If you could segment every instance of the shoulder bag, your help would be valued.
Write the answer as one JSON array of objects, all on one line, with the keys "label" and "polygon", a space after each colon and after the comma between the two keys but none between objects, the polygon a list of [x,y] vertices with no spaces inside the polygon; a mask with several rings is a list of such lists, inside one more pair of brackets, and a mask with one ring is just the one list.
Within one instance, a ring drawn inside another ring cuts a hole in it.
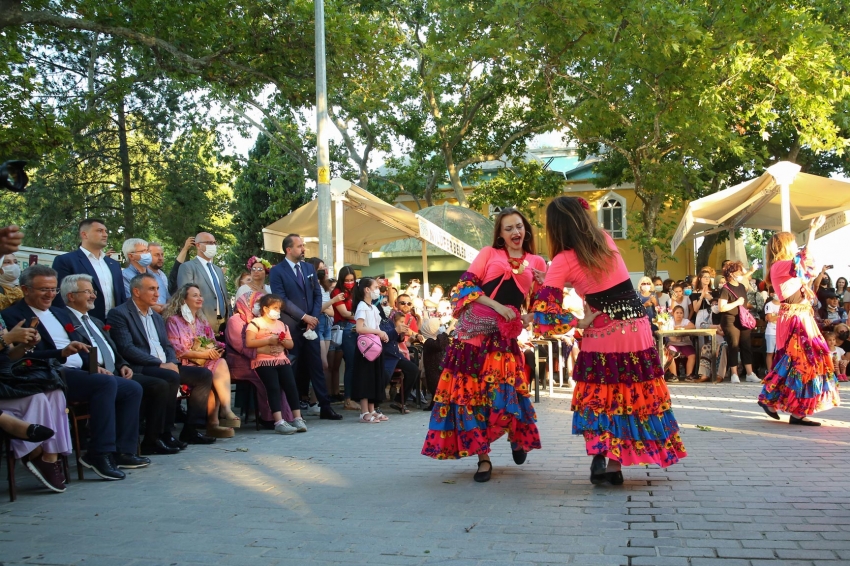
[{"label": "shoulder bag", "polygon": [[65,390],[66,385],[60,370],[61,366],[57,360],[25,357],[12,363],[7,357],[0,364],[0,399],[16,399],[60,389]]},{"label": "shoulder bag", "polygon": [[[756,320],[745,306],[746,304],[746,297],[744,297],[745,303],[738,307],[738,316],[741,326],[746,329],[751,329],[756,327]],[[742,298],[735,294],[733,290],[726,283],[725,287],[729,292],[731,294],[736,297],[736,300]]]}]

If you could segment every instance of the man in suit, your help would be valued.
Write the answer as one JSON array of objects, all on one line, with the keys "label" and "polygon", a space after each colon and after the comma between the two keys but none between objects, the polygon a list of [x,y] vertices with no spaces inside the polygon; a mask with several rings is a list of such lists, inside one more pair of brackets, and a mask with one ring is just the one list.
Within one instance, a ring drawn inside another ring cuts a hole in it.
[{"label": "man in suit", "polygon": [[59,360],[65,367],[63,372],[67,385],[66,398],[72,402],[88,402],[90,411],[89,428],[91,437],[85,454],[81,458],[82,465],[92,470],[104,480],[124,480],[125,474],[118,468],[138,468],[151,464],[149,459],[135,456],[139,434],[139,411],[143,390],[139,383],[113,375],[105,370],[98,369],[97,373],[89,373],[88,346],[81,342],[77,323],[68,311],[51,305],[57,290],[57,273],[52,268],[36,264],[23,271],[20,280],[24,298],[0,313],[10,327],[24,320],[28,326],[37,317],[37,329],[41,339],[30,355],[36,358]]},{"label": "man in suit", "polygon": [[[108,233],[104,221],[97,219],[84,219],[79,225],[81,244],[77,250],[56,257],[53,262],[53,267],[57,272],[59,285],[66,276],[73,274],[87,274],[93,277],[94,290],[98,293],[90,315],[104,321],[109,310],[125,302],[127,298],[124,289],[121,267],[118,262],[106,256],[104,251],[107,247]],[[53,305],[59,307],[64,306],[63,298],[57,293]]]},{"label": "man in suit", "polygon": [[88,312],[92,310],[96,294],[93,288],[91,275],[83,274],[75,274],[65,278],[61,285],[61,290],[68,312],[72,315],[82,342],[97,348],[98,366],[115,375],[138,382],[142,386],[146,428],[141,448],[142,455],[161,454],[175,454],[188,445],[179,441],[172,436],[179,382],[178,376],[168,376],[172,379],[163,379],[134,371],[118,351],[108,332],[109,327],[99,320],[90,316]]},{"label": "man in suit", "polygon": [[310,263],[304,262],[305,247],[302,238],[295,234],[290,234],[283,240],[283,250],[286,259],[274,267],[270,273],[270,285],[273,293],[284,298],[284,310],[281,314],[282,319],[290,329],[294,343],[293,352],[295,356],[293,367],[298,383],[311,382],[320,407],[320,419],[341,420],[343,418],[331,408],[324,375],[319,339],[308,340],[303,337],[305,331],[317,329],[322,302],[322,293],[314,268]]},{"label": "man in suit", "polygon": [[198,286],[204,300],[202,310],[215,333],[224,325],[231,314],[230,299],[227,292],[225,277],[221,269],[212,262],[217,253],[217,245],[214,236],[203,231],[195,237],[195,245],[197,249],[197,257],[181,265],[178,272],[178,289],[189,282]]},{"label": "man in suit", "polygon": [[212,385],[212,372],[205,367],[180,365],[173,346],[168,339],[163,318],[151,308],[157,304],[159,288],[156,278],[146,272],[133,277],[130,282],[131,299],[110,311],[106,321],[111,327],[109,331],[118,351],[134,371],[169,382],[178,381],[193,388],[189,401],[187,419],[179,437],[179,441],[191,444],[212,444],[215,439],[198,431],[198,427],[206,427],[207,407]]}]

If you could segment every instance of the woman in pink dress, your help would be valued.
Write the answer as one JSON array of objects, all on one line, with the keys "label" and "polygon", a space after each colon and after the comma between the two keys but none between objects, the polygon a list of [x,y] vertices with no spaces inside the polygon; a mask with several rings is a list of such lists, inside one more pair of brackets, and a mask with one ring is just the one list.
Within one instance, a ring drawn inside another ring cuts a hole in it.
[{"label": "woman in pink dress", "polygon": [[590,324],[584,333],[574,371],[575,385],[572,404],[573,416],[573,434],[583,435],[588,455],[593,456],[591,467],[591,483],[623,484],[621,465],[654,464],[664,467],[674,464],[686,454],[671,407],[670,397],[646,312],[633,287],[626,267],[612,238],[598,226],[595,218],[591,217],[588,203],[582,198],[560,196],[547,207],[547,230],[552,262],[533,308],[536,326],[545,334],[563,334],[578,321],[562,307],[564,285],[569,282],[586,303],[584,324]]},{"label": "woman in pink dress", "polygon": [[213,373],[213,385],[208,404],[207,435],[219,438],[229,438],[235,435],[233,429],[241,426],[241,421],[231,408],[231,385],[230,372],[227,363],[221,356],[224,351],[224,344],[216,340],[212,330],[202,311],[203,299],[199,288],[193,284],[186,284],[171,297],[162,314],[166,321],[167,335],[183,365],[202,365]]},{"label": "woman in pink dress", "polygon": [[758,403],[771,418],[779,420],[778,409],[790,413],[789,425],[820,426],[820,422],[809,420],[807,416],[839,405],[838,384],[829,348],[816,324],[811,302],[815,295],[808,285],[817,274],[811,250],[816,231],[824,224],[825,218],[821,216],[811,222],[808,246],[799,250],[794,235],[788,232],[779,232],[770,239],[767,246],[767,281],[776,292],[781,304],[776,323],[776,351],[773,367],[764,380]]}]

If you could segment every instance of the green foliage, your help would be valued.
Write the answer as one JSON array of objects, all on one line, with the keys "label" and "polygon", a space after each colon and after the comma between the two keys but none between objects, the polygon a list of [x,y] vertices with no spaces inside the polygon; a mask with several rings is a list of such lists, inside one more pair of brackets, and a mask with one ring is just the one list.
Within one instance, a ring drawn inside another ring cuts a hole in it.
[{"label": "green foliage", "polygon": [[562,193],[564,178],[558,173],[546,170],[540,161],[515,160],[508,166],[499,170],[493,178],[477,185],[468,199],[471,207],[486,210],[488,204],[499,207],[514,206],[526,214],[532,222],[539,226],[536,213],[546,200]]}]

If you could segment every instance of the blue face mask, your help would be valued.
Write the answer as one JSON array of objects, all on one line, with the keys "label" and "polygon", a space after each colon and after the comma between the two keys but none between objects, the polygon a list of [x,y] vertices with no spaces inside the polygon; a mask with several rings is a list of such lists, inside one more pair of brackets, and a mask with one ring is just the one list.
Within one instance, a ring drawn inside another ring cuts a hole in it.
[{"label": "blue face mask", "polygon": [[690,296],[692,294],[692,290],[690,289],[685,289],[683,292],[685,296]]},{"label": "blue face mask", "polygon": [[142,267],[146,267],[150,265],[152,262],[152,255],[149,253],[142,253],[139,258],[138,262]]}]

